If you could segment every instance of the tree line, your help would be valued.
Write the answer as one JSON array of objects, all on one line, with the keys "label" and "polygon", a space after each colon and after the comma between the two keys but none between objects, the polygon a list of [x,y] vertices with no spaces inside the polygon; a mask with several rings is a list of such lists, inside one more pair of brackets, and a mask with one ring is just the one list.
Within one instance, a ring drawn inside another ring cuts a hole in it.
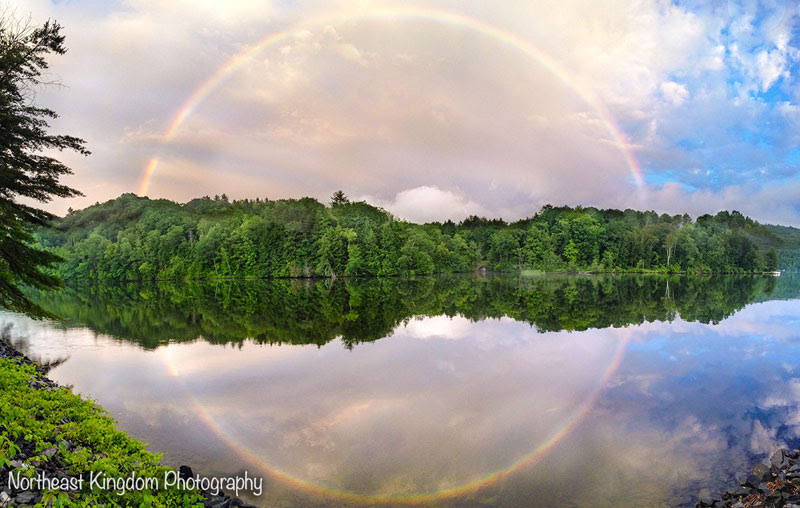
[{"label": "tree line", "polygon": [[738,273],[772,271],[780,266],[777,251],[783,241],[769,229],[735,211],[702,216],[693,221],[688,215],[669,215],[646,211],[544,206],[535,216],[513,222],[471,216],[458,223],[452,221],[417,224],[399,220],[384,210],[364,202],[350,202],[342,192],[336,192],[328,206],[312,198],[271,200],[258,198],[231,201],[225,195],[195,199],[184,204],[126,194],[115,199],[70,213],[35,234],[40,246],[65,259],[57,268],[57,274],[72,281],[141,281],[208,278],[385,276],[467,272],[482,266],[490,270],[505,271],[530,269],[544,271]]}]

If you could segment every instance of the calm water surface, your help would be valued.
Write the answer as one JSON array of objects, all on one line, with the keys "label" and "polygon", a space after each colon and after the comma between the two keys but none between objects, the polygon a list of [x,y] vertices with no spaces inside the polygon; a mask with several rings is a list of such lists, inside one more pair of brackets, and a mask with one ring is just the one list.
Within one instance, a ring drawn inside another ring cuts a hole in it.
[{"label": "calm water surface", "polygon": [[265,478],[265,493],[248,499],[262,506],[392,506],[415,502],[425,506],[670,506],[693,503],[698,497],[716,494],[778,447],[800,445],[800,280],[794,278],[588,277],[443,277],[412,280],[325,282],[260,281],[73,290],[38,297],[43,306],[67,318],[62,322],[39,322],[0,312],[0,322],[32,357],[67,360],[50,372],[53,379],[98,402],[133,436],[146,442],[172,465],[189,464],[202,475],[228,475],[245,471]]}]

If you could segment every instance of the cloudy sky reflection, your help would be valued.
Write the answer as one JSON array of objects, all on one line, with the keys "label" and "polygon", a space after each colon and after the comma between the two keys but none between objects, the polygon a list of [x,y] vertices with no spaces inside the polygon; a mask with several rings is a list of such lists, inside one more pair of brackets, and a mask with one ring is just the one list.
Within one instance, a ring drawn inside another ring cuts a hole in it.
[{"label": "cloudy sky reflection", "polygon": [[[243,345],[241,349],[203,343],[173,344],[148,352],[81,328],[60,330],[3,313],[2,321],[13,322],[16,333],[27,337],[32,351],[48,358],[69,354],[70,359],[52,372],[54,378],[99,401],[135,436],[146,439],[155,450],[169,450],[171,463],[189,462],[212,473],[233,472],[246,468],[268,475],[276,469],[299,483],[292,485],[270,478],[265,499],[321,500],[347,492],[352,505],[383,505],[386,496],[411,496],[477,484],[484,486],[435,503],[460,507],[479,501],[511,506],[532,495],[548,503],[590,506],[599,499],[613,505],[690,502],[693,496],[714,492],[779,446],[800,444],[800,334],[796,325],[800,302],[791,300],[752,304],[716,326],[678,320],[588,331],[539,333],[534,327],[506,318],[476,322],[443,316],[413,319],[386,338],[348,350],[336,341],[321,347]],[[544,445],[546,452],[498,477],[492,477]],[[626,352],[620,365],[604,378],[621,348]],[[579,488],[569,481],[580,476]]]}]

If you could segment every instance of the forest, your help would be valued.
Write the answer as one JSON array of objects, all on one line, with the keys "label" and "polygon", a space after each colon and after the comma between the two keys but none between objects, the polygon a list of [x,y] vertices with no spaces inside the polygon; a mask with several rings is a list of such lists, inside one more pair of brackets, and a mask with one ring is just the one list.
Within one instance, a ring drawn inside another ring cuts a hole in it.
[{"label": "forest", "polygon": [[452,221],[417,224],[397,219],[382,209],[363,202],[352,202],[339,190],[328,205],[311,198],[271,200],[258,198],[231,201],[225,195],[199,198],[183,204],[129,194],[67,214],[35,232],[38,245],[62,258],[55,272],[67,281],[95,282],[227,278],[383,276],[470,272],[482,267],[494,271],[718,273],[754,273],[796,267],[799,237],[792,228],[766,227],[735,211],[701,216],[694,220],[686,214],[673,216],[647,211],[545,206],[533,216],[515,222],[471,216],[457,223]]}]

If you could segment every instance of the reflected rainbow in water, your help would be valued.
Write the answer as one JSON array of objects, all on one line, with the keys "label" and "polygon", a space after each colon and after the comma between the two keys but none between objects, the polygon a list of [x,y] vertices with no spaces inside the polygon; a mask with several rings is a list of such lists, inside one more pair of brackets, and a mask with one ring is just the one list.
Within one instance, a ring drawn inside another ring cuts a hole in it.
[{"label": "reflected rainbow in water", "polygon": [[240,458],[257,467],[269,477],[293,488],[325,498],[347,500],[362,503],[423,504],[464,495],[494,484],[535,463],[544,457],[577,427],[581,424],[592,409],[613,375],[617,372],[624,359],[629,341],[629,331],[622,329],[618,331],[619,339],[609,363],[595,383],[583,403],[579,405],[538,446],[524,454],[504,468],[480,474],[480,478],[451,487],[437,490],[413,493],[379,494],[373,495],[353,492],[318,484],[281,469],[238,440],[205,406],[182,379],[179,366],[173,354],[174,346],[170,345],[158,350],[158,356],[169,376],[173,378],[196,414],[213,434],[227,445]]}]

